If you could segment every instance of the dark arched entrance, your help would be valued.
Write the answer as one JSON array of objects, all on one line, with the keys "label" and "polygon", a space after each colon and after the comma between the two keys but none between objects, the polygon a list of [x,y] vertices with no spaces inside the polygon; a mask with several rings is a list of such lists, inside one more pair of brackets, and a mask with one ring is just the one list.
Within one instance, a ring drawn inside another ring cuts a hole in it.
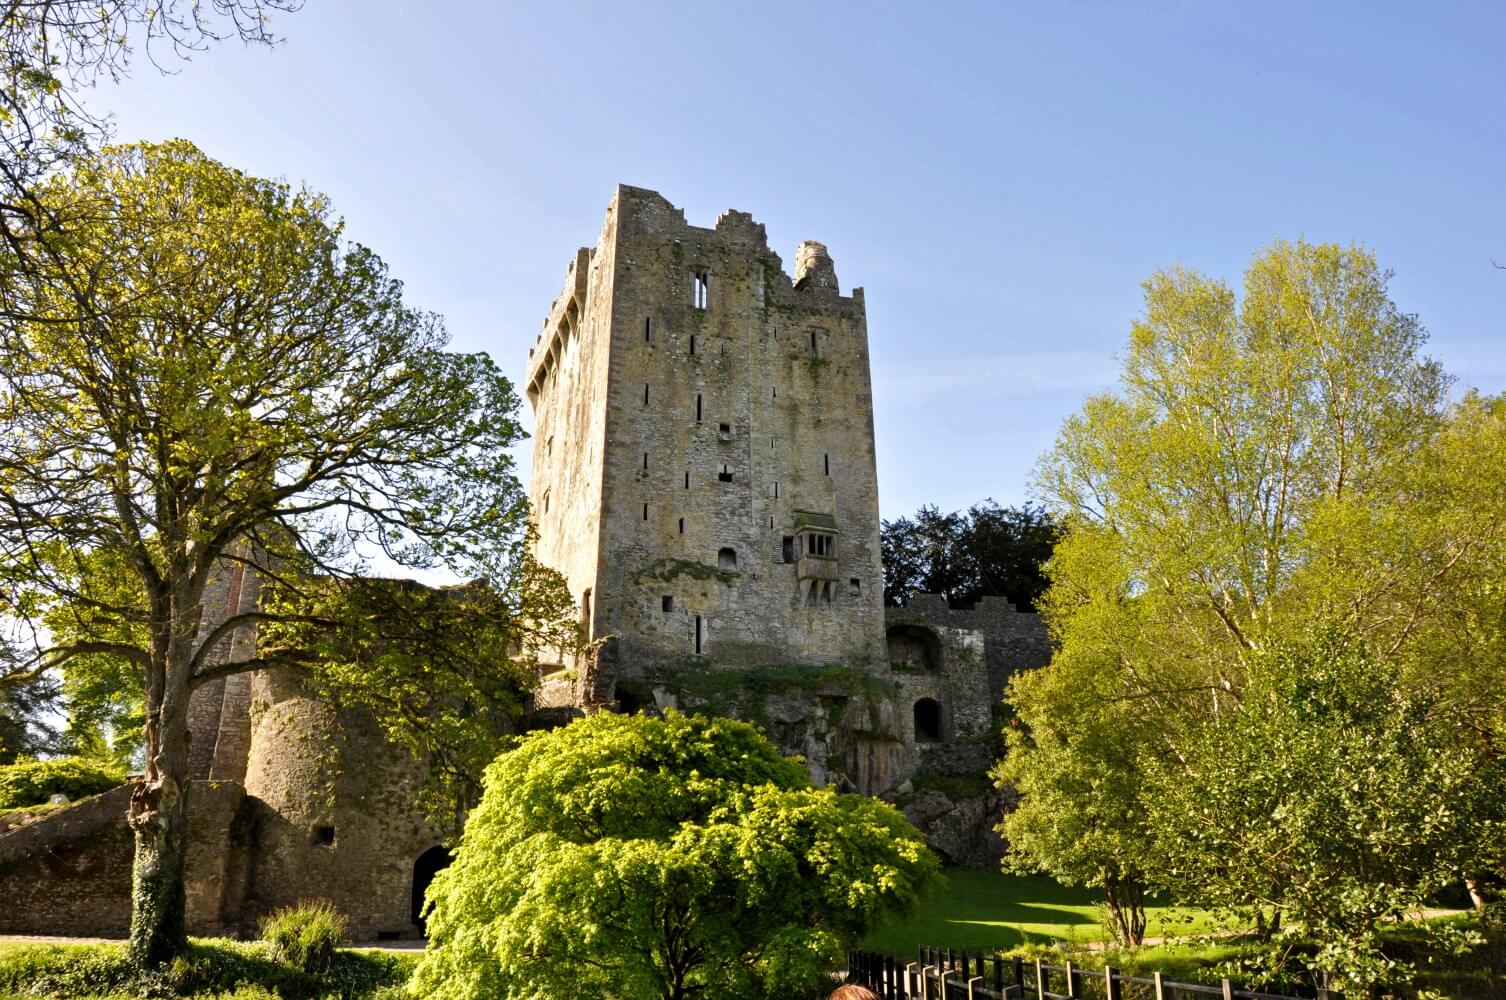
[{"label": "dark arched entrance", "polygon": [[427,891],[436,874],[451,863],[452,855],[445,847],[437,845],[425,851],[417,858],[414,864],[410,918],[422,933],[424,930],[423,908]]},{"label": "dark arched entrance", "polygon": [[939,702],[930,698],[921,698],[914,704],[914,720],[915,738],[917,742],[935,742],[942,740],[942,708]]}]

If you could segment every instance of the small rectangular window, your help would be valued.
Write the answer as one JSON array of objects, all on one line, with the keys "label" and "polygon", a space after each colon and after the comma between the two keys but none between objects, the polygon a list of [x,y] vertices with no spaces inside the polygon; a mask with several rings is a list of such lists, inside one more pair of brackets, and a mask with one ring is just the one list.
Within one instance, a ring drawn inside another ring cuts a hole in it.
[{"label": "small rectangular window", "polygon": [[652,317],[644,319],[644,338],[645,342],[652,342]]},{"label": "small rectangular window", "polygon": [[318,826],[314,828],[312,840],[315,845],[320,846],[334,846],[336,831],[334,826]]},{"label": "small rectangular window", "polygon": [[731,431],[731,425],[726,423],[721,423],[719,426],[719,433],[726,435],[730,435]]},{"label": "small rectangular window", "polygon": [[709,272],[703,269],[695,272],[693,278],[693,302],[695,309],[704,310],[709,307]]},{"label": "small rectangular window", "polygon": [[647,521],[649,517],[649,505],[645,503],[643,506],[643,520]]},{"label": "small rectangular window", "polygon": [[793,536],[782,536],[782,560],[786,563],[791,563],[795,561],[795,540]]},{"label": "small rectangular window", "polygon": [[687,470],[684,475],[684,487],[687,491],[690,487],[690,474]]},{"label": "small rectangular window", "polygon": [[772,387],[772,399],[777,399],[777,387]]},{"label": "small rectangular window", "polygon": [[811,350],[814,353],[819,351],[818,336],[817,330],[813,329],[810,332]]},{"label": "small rectangular window", "polygon": [[696,355],[696,335],[690,335],[689,340],[689,349],[688,353],[691,355]]},{"label": "small rectangular window", "polygon": [[724,464],[718,476],[719,481],[729,483],[733,481],[733,475],[729,469],[728,465]]},{"label": "small rectangular window", "polygon": [[696,400],[696,411],[695,418],[698,423],[702,420],[702,413],[703,409],[702,404],[702,395],[697,393]]},{"label": "small rectangular window", "polygon": [[702,625],[702,619],[700,615],[696,615],[694,619],[694,650],[696,655],[702,655],[703,634]]},{"label": "small rectangular window", "polygon": [[829,453],[824,456],[824,474],[830,476],[830,462]]},{"label": "small rectangular window", "polygon": [[859,596],[861,593],[861,583],[859,578],[850,578],[849,583],[850,594],[854,596]]},{"label": "small rectangular window", "polygon": [[643,391],[643,402],[646,407],[649,402],[649,385],[645,383]]},{"label": "small rectangular window", "polygon": [[773,499],[779,499],[779,484],[776,480],[772,485],[772,495]]},{"label": "small rectangular window", "polygon": [[673,610],[673,595],[663,595],[661,599],[662,613],[671,613]]},{"label": "small rectangular window", "polygon": [[679,518],[678,525],[678,533],[682,535],[685,533],[685,519],[683,518]]},{"label": "small rectangular window", "polygon": [[642,468],[647,471],[648,468],[648,453],[644,451],[642,461]]}]

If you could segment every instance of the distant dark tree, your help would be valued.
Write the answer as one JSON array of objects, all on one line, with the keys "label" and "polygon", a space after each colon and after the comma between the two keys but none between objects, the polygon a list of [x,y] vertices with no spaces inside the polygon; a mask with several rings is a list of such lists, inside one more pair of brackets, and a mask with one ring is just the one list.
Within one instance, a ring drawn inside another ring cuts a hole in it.
[{"label": "distant dark tree", "polygon": [[922,506],[913,517],[882,522],[881,545],[885,576],[884,596],[887,605],[902,605],[915,593],[942,594],[953,607],[968,607],[984,596],[1005,596],[1020,610],[1032,609],[1047,585],[1044,570],[1061,530],[1043,508],[1028,503],[1020,507],[1002,507],[990,498],[962,512],[944,513],[934,506]]}]

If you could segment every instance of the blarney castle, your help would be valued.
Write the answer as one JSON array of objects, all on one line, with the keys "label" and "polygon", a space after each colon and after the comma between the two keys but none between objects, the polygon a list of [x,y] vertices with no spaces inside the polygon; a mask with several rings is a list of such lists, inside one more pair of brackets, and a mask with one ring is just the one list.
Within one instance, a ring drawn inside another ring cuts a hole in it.
[{"label": "blarney castle", "polygon": [[[842,294],[833,260],[822,243],[801,243],[790,275],[750,214],[725,211],[712,228],[694,226],[658,192],[620,186],[594,246],[577,250],[528,358],[524,389],[537,418],[529,492],[538,528],[537,555],[566,577],[593,645],[590,657],[548,656],[531,718],[545,725],[584,711],[705,711],[757,720],[785,752],[803,755],[816,782],[895,800],[951,863],[983,866],[997,857],[998,796],[953,797],[960,778],[982,775],[999,749],[991,712],[1010,673],[1046,663],[1048,642],[1038,618],[994,597],[962,611],[924,594],[901,608],[884,608],[870,362],[863,290]],[[415,804],[423,766],[380,738],[371,722],[320,702],[284,671],[223,679],[196,692],[192,714],[195,781],[190,791],[189,923],[194,934],[243,930],[270,909],[307,898],[328,898],[348,914],[359,939],[414,938],[424,889],[448,855]],[[129,921],[131,849],[123,786],[0,834],[0,933],[124,933]],[[227,571],[206,603],[211,623],[255,605],[257,582]],[[227,641],[255,644],[249,625]]]}]

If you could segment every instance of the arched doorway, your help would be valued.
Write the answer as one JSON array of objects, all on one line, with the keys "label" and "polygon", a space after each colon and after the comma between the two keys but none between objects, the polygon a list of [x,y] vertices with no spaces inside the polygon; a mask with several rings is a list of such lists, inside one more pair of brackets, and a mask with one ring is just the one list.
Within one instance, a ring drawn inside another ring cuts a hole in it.
[{"label": "arched doorway", "polygon": [[942,708],[939,702],[931,698],[921,698],[914,705],[914,722],[915,738],[917,742],[936,742],[942,740]]},{"label": "arched doorway", "polygon": [[425,928],[423,909],[427,891],[435,876],[452,862],[451,852],[441,845],[436,845],[421,853],[414,864],[410,918],[422,933]]}]

